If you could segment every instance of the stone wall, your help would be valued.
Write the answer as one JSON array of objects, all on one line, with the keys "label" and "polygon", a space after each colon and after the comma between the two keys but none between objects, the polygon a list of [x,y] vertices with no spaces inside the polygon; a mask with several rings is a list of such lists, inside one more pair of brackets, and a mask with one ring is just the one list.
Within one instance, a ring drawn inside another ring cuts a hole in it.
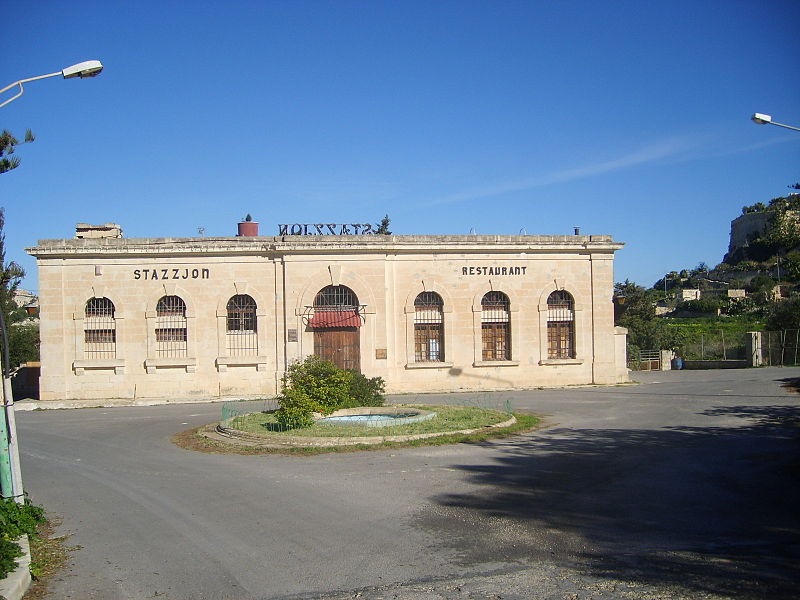
[{"label": "stone wall", "polygon": [[[587,383],[611,384],[627,379],[623,348],[613,324],[613,253],[622,246],[605,236],[287,236],[283,237],[46,240],[28,251],[39,259],[42,354],[41,399],[189,397],[247,397],[275,395],[288,364],[314,353],[314,332],[308,325],[315,294],[327,285],[347,286],[358,296],[362,324],[359,330],[361,370],[368,377],[381,376],[387,381],[387,393],[511,389]],[[435,291],[444,301],[444,361],[416,363],[414,349],[414,300],[422,291]],[[483,361],[482,357],[481,300],[488,291],[501,291],[510,298],[511,360]],[[226,303],[236,294],[248,294],[257,302],[257,349],[248,356],[231,356],[226,339]],[[574,297],[575,357],[558,359],[548,358],[548,295],[562,289]],[[165,295],[181,297],[186,305],[187,355],[180,357],[158,356],[156,304]],[[107,298],[113,302],[116,340],[113,357],[87,357],[85,307],[89,298]]]}]

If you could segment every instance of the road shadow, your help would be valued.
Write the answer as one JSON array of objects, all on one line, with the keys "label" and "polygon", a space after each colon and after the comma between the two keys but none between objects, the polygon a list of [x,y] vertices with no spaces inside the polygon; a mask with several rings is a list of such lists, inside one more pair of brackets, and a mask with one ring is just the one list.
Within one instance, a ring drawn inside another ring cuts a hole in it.
[{"label": "road shadow", "polygon": [[800,378],[784,378],[777,381],[782,384],[782,386],[796,393],[800,393]]},{"label": "road shadow", "polygon": [[553,429],[508,442],[491,443],[500,453],[491,464],[453,465],[467,474],[465,489],[435,496],[431,507],[420,512],[418,524],[436,534],[441,544],[455,550],[462,565],[547,561],[574,567],[589,575],[679,587],[692,593],[709,592],[741,598],[796,597],[800,575],[800,512],[798,506],[800,467],[799,407],[783,406],[740,406],[710,409],[706,414],[742,418],[742,426],[719,427],[679,427],[650,430],[585,430]]}]

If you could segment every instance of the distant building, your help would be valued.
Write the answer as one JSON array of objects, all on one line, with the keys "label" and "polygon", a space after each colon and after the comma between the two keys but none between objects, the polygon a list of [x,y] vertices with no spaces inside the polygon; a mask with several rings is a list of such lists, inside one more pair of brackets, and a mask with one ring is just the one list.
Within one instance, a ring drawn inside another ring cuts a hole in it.
[{"label": "distant building", "polygon": [[19,288],[14,292],[13,299],[17,306],[25,310],[30,320],[34,321],[38,321],[39,311],[39,298],[34,294],[24,289]]},{"label": "distant building", "polygon": [[698,289],[680,289],[681,295],[681,301],[688,301],[699,300],[701,296],[701,291]]},{"label": "distant building", "polygon": [[748,245],[750,241],[763,235],[767,230],[771,220],[775,215],[775,210],[766,210],[762,211],[746,213],[731,221],[730,242],[729,240],[728,257],[737,250]]}]

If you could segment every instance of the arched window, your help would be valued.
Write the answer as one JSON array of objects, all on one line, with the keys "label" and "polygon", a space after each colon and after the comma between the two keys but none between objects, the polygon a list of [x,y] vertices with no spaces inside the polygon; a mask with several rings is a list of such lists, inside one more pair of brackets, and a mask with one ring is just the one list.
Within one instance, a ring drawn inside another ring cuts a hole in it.
[{"label": "arched window", "polygon": [[553,291],[549,296],[547,302],[548,307],[547,324],[548,358],[555,359],[575,358],[575,346],[574,299],[567,291]]},{"label": "arched window", "polygon": [[331,285],[323,288],[316,294],[313,306],[313,315],[309,322],[309,326],[313,329],[348,328],[361,327],[361,318],[359,314],[359,301],[355,293],[348,286],[335,286]]},{"label": "arched window", "polygon": [[84,353],[86,358],[99,359],[116,358],[116,335],[115,306],[109,298],[102,298],[92,298],[87,301],[85,308],[84,333]]},{"label": "arched window", "polygon": [[359,307],[357,295],[348,286],[336,286],[330,285],[323,288],[316,294],[313,307],[317,311],[332,311],[355,310]]},{"label": "arched window", "polygon": [[187,357],[187,331],[186,304],[179,296],[163,296],[156,304],[156,352],[158,357]]},{"label": "arched window", "polygon": [[415,362],[445,362],[444,335],[443,300],[436,292],[421,292],[416,298],[414,303],[415,309],[414,324]]},{"label": "arched window", "polygon": [[230,298],[227,304],[226,332],[228,356],[239,356],[256,355],[258,351],[257,332],[256,302],[251,296],[239,294]]},{"label": "arched window", "polygon": [[503,292],[492,291],[485,294],[481,301],[482,361],[502,361],[511,360],[510,302],[508,298]]}]

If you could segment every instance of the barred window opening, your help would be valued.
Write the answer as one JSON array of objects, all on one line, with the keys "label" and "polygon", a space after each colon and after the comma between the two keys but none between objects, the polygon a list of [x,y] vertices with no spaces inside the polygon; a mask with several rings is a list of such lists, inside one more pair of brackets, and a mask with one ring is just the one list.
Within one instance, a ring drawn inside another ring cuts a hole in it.
[{"label": "barred window opening", "polygon": [[415,362],[444,362],[444,331],[443,302],[441,297],[436,292],[422,292],[416,298],[414,304],[415,308],[414,327],[415,353]]},{"label": "barred window opening", "polygon": [[84,332],[84,357],[90,359],[101,359],[116,358],[116,333],[115,306],[109,298],[92,298],[88,300],[85,307]]},{"label": "barred window opening", "polygon": [[355,293],[349,288],[345,286],[336,286],[330,285],[320,290],[315,297],[313,307],[317,311],[357,311],[359,307],[359,302]]},{"label": "barred window opening", "polygon": [[156,305],[156,317],[157,321],[155,330],[156,342],[156,353],[158,357],[187,357],[187,331],[186,304],[179,296],[163,296]]},{"label": "barred window opening", "polygon": [[568,292],[562,290],[551,293],[547,300],[548,310],[547,322],[548,352],[548,358],[554,359],[575,358],[575,352],[574,341],[575,337],[574,314],[574,299]]},{"label": "barred window opening", "polygon": [[226,333],[227,350],[229,356],[239,356],[254,355],[258,354],[256,303],[250,295],[236,295],[231,297],[227,304]]},{"label": "barred window opening", "polygon": [[481,318],[482,352],[482,361],[502,361],[511,360],[510,300],[503,292],[493,291],[484,295],[481,302],[482,313]]},{"label": "barred window opening", "polygon": [[316,294],[312,308],[313,312],[308,322],[310,328],[317,331],[335,328],[358,329],[362,324],[359,301],[355,293],[349,288],[345,286],[335,286],[331,285],[322,289]]}]

